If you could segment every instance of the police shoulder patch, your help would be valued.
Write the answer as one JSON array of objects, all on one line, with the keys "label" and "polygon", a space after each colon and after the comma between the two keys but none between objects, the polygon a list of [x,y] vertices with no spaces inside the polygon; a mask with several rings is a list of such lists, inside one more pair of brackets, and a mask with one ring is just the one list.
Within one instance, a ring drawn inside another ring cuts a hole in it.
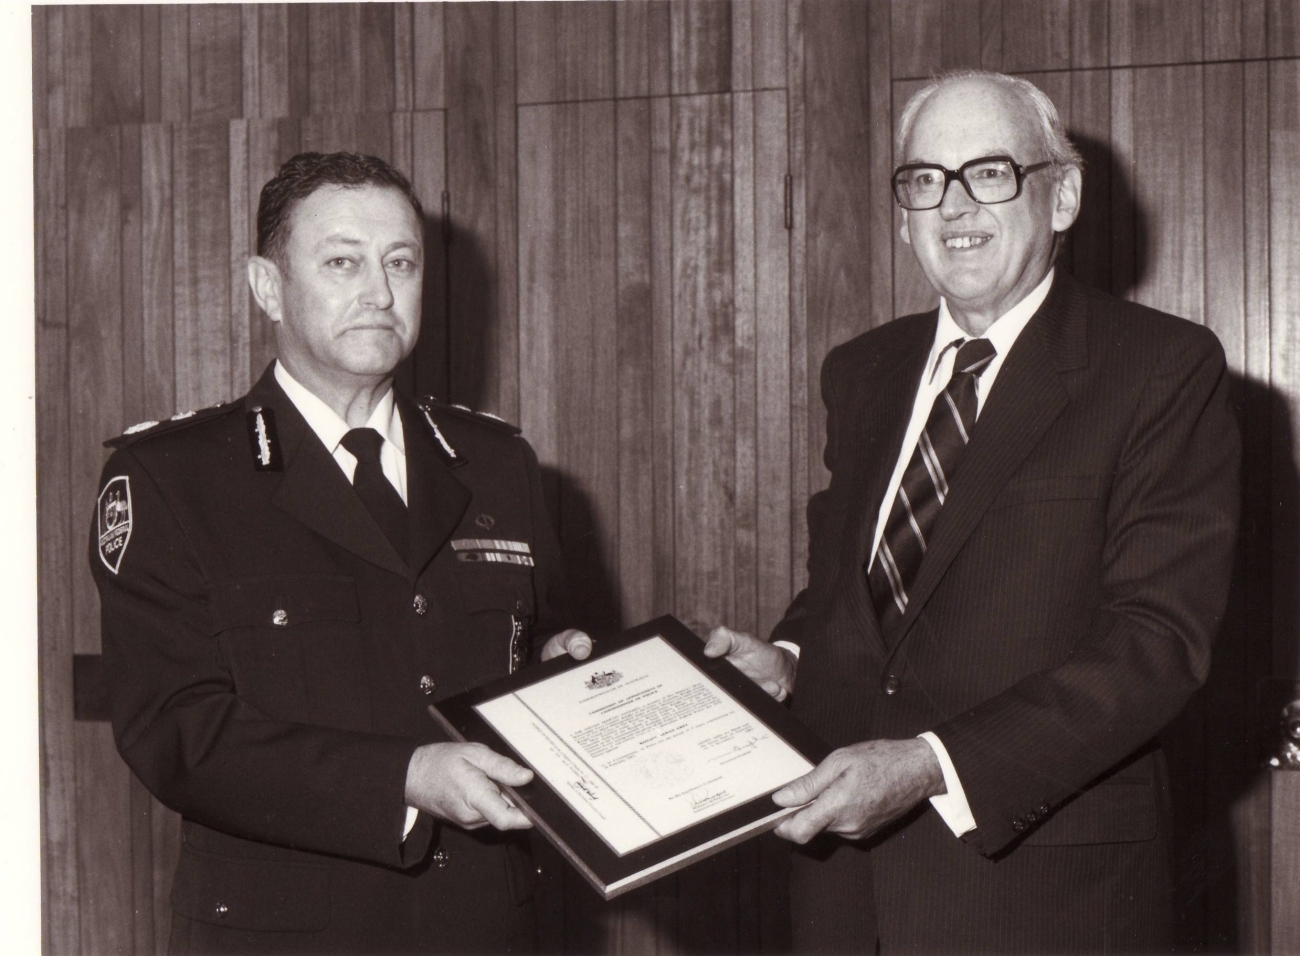
[{"label": "police shoulder patch", "polygon": [[117,574],[131,536],[133,520],[129,476],[120,475],[112,478],[106,483],[98,498],[97,514],[98,552],[100,559],[112,573]]}]

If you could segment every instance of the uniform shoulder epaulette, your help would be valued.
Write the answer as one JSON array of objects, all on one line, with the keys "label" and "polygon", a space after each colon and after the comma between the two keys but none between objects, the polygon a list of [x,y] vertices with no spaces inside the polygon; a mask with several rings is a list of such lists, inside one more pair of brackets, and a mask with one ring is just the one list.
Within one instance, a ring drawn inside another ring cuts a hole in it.
[{"label": "uniform shoulder epaulette", "polygon": [[105,441],[103,446],[115,449],[130,445],[141,440],[184,428],[196,423],[210,419],[229,412],[238,407],[239,403],[223,401],[202,409],[178,413],[165,420],[141,422],[128,428],[119,436]]},{"label": "uniform shoulder epaulette", "polygon": [[491,413],[476,411],[462,405],[444,403],[431,396],[424,396],[419,403],[429,414],[440,414],[444,413],[480,424],[492,427],[511,435],[518,435],[522,433],[520,428]]}]

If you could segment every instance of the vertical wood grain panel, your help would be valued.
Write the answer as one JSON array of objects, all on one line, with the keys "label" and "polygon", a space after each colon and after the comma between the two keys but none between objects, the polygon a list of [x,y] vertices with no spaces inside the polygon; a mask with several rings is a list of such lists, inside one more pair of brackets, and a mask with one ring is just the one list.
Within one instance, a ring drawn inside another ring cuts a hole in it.
[{"label": "vertical wood grain panel", "polygon": [[[142,162],[141,130],[138,125],[121,126],[119,178],[121,230],[119,234],[122,328],[122,360],[125,369],[138,368],[143,358],[143,281]],[[123,392],[122,408],[123,420],[138,421],[144,418],[143,376],[125,373],[122,384]]]},{"label": "vertical wood grain panel", "polygon": [[305,151],[331,152],[336,151],[350,151],[374,155],[389,161],[392,154],[392,123],[388,113],[364,113],[354,114],[332,113],[313,113],[301,120],[301,148]]},{"label": "vertical wood grain panel", "polygon": [[176,402],[181,410],[196,409],[230,397],[231,363],[229,277],[229,129],[226,123],[178,125],[173,131],[174,241],[173,262],[176,365]]},{"label": "vertical wood grain panel", "polygon": [[392,20],[393,67],[394,94],[392,107],[396,111],[410,112],[414,107],[415,67],[414,61],[413,5],[408,2],[393,3]]},{"label": "vertical wood grain panel", "polygon": [[676,98],[673,103],[673,246],[675,410],[676,558],[676,610],[693,620],[714,621],[734,619],[734,515],[729,493],[734,486],[734,350],[732,266],[734,257],[732,230],[732,123],[730,98],[723,96]]},{"label": "vertical wood grain panel", "polygon": [[442,109],[446,104],[444,66],[446,58],[444,43],[445,27],[444,5],[435,3],[419,3],[414,5],[412,17],[413,69],[414,95],[413,108],[419,110]]},{"label": "vertical wood grain panel", "polygon": [[995,70],[1002,70],[1003,50],[1002,7],[1001,0],[981,0],[980,9],[980,68]]},{"label": "vertical wood grain panel", "polygon": [[49,11],[42,7],[33,7],[31,36],[32,52],[32,96],[33,130],[45,129],[48,125],[48,102],[49,90],[47,81],[48,59],[48,35]]},{"label": "vertical wood grain panel", "polygon": [[1268,47],[1267,28],[1268,11],[1267,0],[1240,0],[1242,20],[1242,56],[1247,57],[1262,57],[1266,55]]},{"label": "vertical wood grain panel", "polygon": [[87,126],[94,121],[94,83],[93,68],[94,28],[92,7],[64,7],[62,42],[63,89],[66,126],[71,127]]},{"label": "vertical wood grain panel", "polygon": [[1008,72],[1064,69],[1070,65],[1070,0],[1003,0],[1003,48],[1002,69]]},{"label": "vertical wood grain panel", "polygon": [[1079,217],[1067,236],[1063,263],[1076,278],[1104,291],[1113,292],[1109,249],[1112,234],[1111,213],[1114,156],[1110,150],[1111,74],[1109,70],[1076,70],[1069,73],[1068,115],[1062,115],[1069,135],[1084,157],[1083,201]]},{"label": "vertical wood grain panel", "polygon": [[982,55],[981,28],[981,0],[943,0],[941,63],[943,69],[976,68],[981,65]]},{"label": "vertical wood grain panel", "polygon": [[1115,66],[1126,66],[1134,63],[1134,8],[1135,0],[1110,0],[1108,7],[1108,34],[1110,53],[1110,65]]},{"label": "vertical wood grain panel", "polygon": [[164,124],[148,124],[141,128],[142,229],[141,244],[141,360],[135,373],[141,381],[142,399],[141,420],[160,419],[176,412],[173,307],[173,206],[170,127]]},{"label": "vertical wood grain panel", "polygon": [[753,575],[757,583],[756,632],[766,637],[777,624],[791,598],[792,565],[791,510],[791,430],[789,233],[784,222],[784,177],[789,168],[787,139],[788,125],[786,96],[778,90],[754,94],[754,174],[755,348],[757,403],[756,425],[757,515],[757,566]]},{"label": "vertical wood grain panel", "polygon": [[1108,0],[1071,0],[1070,9],[1071,24],[1070,29],[1071,65],[1076,68],[1097,68],[1106,66],[1109,61]]},{"label": "vertical wood grain panel", "polygon": [[[1111,110],[1109,147],[1113,157],[1113,186],[1110,199],[1111,242],[1110,247],[1112,292],[1130,299],[1138,274],[1138,255],[1146,249],[1139,248],[1135,232],[1136,224],[1133,190],[1137,189],[1134,177],[1136,162],[1134,148],[1134,70],[1113,70],[1111,74]],[[1115,48],[1112,19],[1112,55]],[[1116,188],[1122,184],[1127,188]]]},{"label": "vertical wood grain panel", "polygon": [[670,16],[668,0],[645,0],[638,3],[614,3],[615,28],[615,95],[619,97],[667,96],[670,88]]},{"label": "vertical wood grain panel", "polygon": [[93,121],[97,124],[139,123],[143,118],[142,89],[142,14],[139,6],[106,7],[91,8],[91,59],[90,66]]},{"label": "vertical wood grain panel", "polygon": [[128,774],[128,805],[130,825],[132,922],[133,926],[133,953],[149,954],[155,951],[155,930],[157,923],[155,915],[153,836],[151,813],[152,798],[142,782],[132,774]]},{"label": "vertical wood grain panel", "polygon": [[46,126],[51,129],[62,129],[67,127],[67,108],[66,85],[63,69],[63,62],[67,31],[66,7],[47,7],[40,10],[43,15],[44,29],[43,34],[44,46],[35,50],[33,60],[35,69],[38,65],[42,72],[42,81],[34,86],[34,92],[39,91],[44,93],[44,107],[35,109],[35,115],[40,116],[43,112]]},{"label": "vertical wood grain panel", "polygon": [[189,57],[190,87],[190,120],[197,122],[234,119],[243,115],[243,90],[242,17],[238,6],[228,4],[190,6]]},{"label": "vertical wood grain panel", "polygon": [[[1271,783],[1273,841],[1275,852],[1271,867],[1272,880],[1271,909],[1271,945],[1273,953],[1291,953],[1300,951],[1300,917],[1295,904],[1300,895],[1300,850],[1300,775],[1287,772],[1270,773]],[[1285,852],[1277,852],[1285,847]]]},{"label": "vertical wood grain panel", "polygon": [[627,622],[647,620],[654,615],[654,470],[648,465],[653,462],[654,354],[654,300],[652,295],[651,200],[651,109],[647,99],[619,101],[616,106],[617,339],[618,373],[618,574],[622,619]]},{"label": "vertical wood grain panel", "polygon": [[185,122],[190,116],[190,9],[187,5],[162,5],[160,12],[160,49],[161,55],[160,88],[161,93],[160,119],[169,122]]},{"label": "vertical wood grain panel", "polygon": [[1300,56],[1300,7],[1292,0],[1268,0],[1266,13],[1267,29],[1267,52],[1270,57],[1291,57]]},{"label": "vertical wood grain panel", "polygon": [[732,44],[731,9],[726,0],[679,0],[670,4],[671,54],[671,89],[674,94],[694,94],[726,91],[730,88]]},{"label": "vertical wood grain panel", "polygon": [[786,53],[787,49],[788,7],[786,0],[749,0],[752,4],[751,38],[753,72],[752,85],[754,89],[771,89],[787,87]]},{"label": "vertical wood grain panel", "polygon": [[519,103],[567,102],[612,97],[614,93],[614,10],[610,4],[564,1],[550,4],[520,4],[515,8],[518,21],[517,98]]},{"label": "vertical wood grain panel", "polygon": [[[1300,551],[1295,544],[1300,538],[1300,440],[1300,300],[1300,224],[1295,213],[1300,207],[1300,60],[1274,61],[1268,65],[1269,142],[1269,294],[1272,383],[1285,399],[1275,411],[1273,457],[1274,510],[1273,521],[1274,624],[1273,675],[1300,680],[1300,648],[1296,637],[1300,630]],[[1274,928],[1279,927],[1275,912]]]},{"label": "vertical wood grain panel", "polygon": [[891,15],[891,54],[893,70],[891,76],[897,78],[909,77],[918,78],[927,77],[941,68],[943,44],[943,17],[944,9],[942,0],[893,0],[888,5]]},{"label": "vertical wood grain panel", "polygon": [[359,109],[367,111],[392,111],[395,107],[395,57],[394,12],[391,5],[380,3],[362,3],[360,9],[358,38],[361,79]]},{"label": "vertical wood grain panel", "polygon": [[564,473],[559,489],[559,532],[571,584],[584,599],[578,612],[587,627],[608,628],[618,625],[618,610],[611,587],[598,579],[619,552],[613,518],[618,512],[618,454],[610,454],[609,440],[618,434],[618,393],[616,297],[614,102],[607,101],[521,108],[519,122],[520,176],[520,367],[522,427],[535,443],[541,461]]},{"label": "vertical wood grain panel", "polygon": [[654,591],[656,611],[677,608],[676,565],[677,500],[675,495],[677,467],[675,403],[679,384],[674,342],[675,306],[675,245],[673,181],[673,107],[668,97],[651,100],[651,148],[650,171],[651,205],[651,291],[653,314],[654,407],[653,412],[654,536]]},{"label": "vertical wood grain panel", "polygon": [[748,91],[753,89],[753,9],[752,0],[730,0],[730,26],[732,43],[731,62],[731,76],[729,88],[733,91]]},{"label": "vertical wood grain panel", "polygon": [[161,8],[155,4],[142,7],[141,22],[141,104],[143,122],[158,122],[162,115],[162,27]]},{"label": "vertical wood grain panel", "polygon": [[[103,456],[100,441],[119,432],[123,426],[121,274],[120,131],[113,127],[70,131],[67,144],[68,200],[68,305],[71,463],[71,508],[73,528],[84,528],[96,497]],[[132,899],[129,774],[116,753],[108,726],[82,723],[74,725],[77,778],[76,851],[80,880],[80,950],[97,953],[127,953],[133,948]],[[77,653],[99,652],[98,601],[86,562],[73,562],[73,630]]]},{"label": "vertical wood grain panel", "polygon": [[1187,63],[1201,60],[1203,48],[1203,11],[1200,5],[1179,0],[1132,0],[1133,20],[1132,63],[1137,64]]},{"label": "vertical wood grain panel", "polygon": [[241,21],[242,101],[242,110],[239,115],[246,118],[254,118],[261,116],[261,45],[260,41],[261,17],[257,5],[241,4],[239,8]]},{"label": "vertical wood grain panel", "polygon": [[1203,0],[1204,59],[1209,60],[1236,59],[1242,56],[1242,6],[1240,0]]},{"label": "vertical wood grain panel", "polygon": [[[921,271],[910,246],[903,242],[896,231],[894,242],[893,271],[893,292],[894,316],[900,316],[934,308],[937,304],[937,294]],[[893,116],[899,116],[910,96],[925,84],[920,81],[903,81],[893,83]],[[901,214],[893,212],[896,224],[901,224]],[[903,161],[901,157],[895,157],[895,163]]]},{"label": "vertical wood grain panel", "polygon": [[516,14],[519,6],[506,4],[498,8],[493,41],[496,64],[493,113],[494,137],[497,160],[494,180],[495,240],[494,260],[499,278],[496,320],[487,331],[486,347],[495,359],[488,362],[483,387],[486,403],[494,411],[511,421],[518,420],[520,403],[518,292],[517,118],[513,100],[517,84],[514,53],[517,47]]},{"label": "vertical wood grain panel", "polygon": [[61,129],[38,130],[35,137],[36,317],[36,436],[40,457],[38,496],[38,548],[41,740],[43,952],[77,953],[80,928],[80,887],[76,853],[76,770],[74,760],[73,697],[71,660],[74,652],[73,608],[68,596],[82,538],[75,520],[79,514],[71,485],[71,433],[69,339],[67,304],[67,202],[65,172],[66,133]]},{"label": "vertical wood grain panel", "polygon": [[303,115],[308,112],[309,104],[308,80],[310,64],[308,18],[309,8],[303,5],[266,4],[258,7],[258,49],[259,109],[254,115],[267,118]]},{"label": "vertical wood grain panel", "polygon": [[755,167],[754,94],[736,92],[732,97],[733,155],[732,163],[734,188],[732,230],[734,254],[732,275],[734,314],[734,487],[733,491],[735,588],[732,597],[734,626],[750,634],[757,631],[758,521],[758,409],[760,398],[757,383],[756,350],[756,264],[755,207],[761,200],[756,196]]},{"label": "vertical wood grain panel", "polygon": [[1134,114],[1134,147],[1135,181],[1140,182],[1139,212],[1144,218],[1146,249],[1141,259],[1146,270],[1135,285],[1134,300],[1197,322],[1204,322],[1202,272],[1204,263],[1203,158],[1203,119],[1201,67],[1144,68],[1133,72],[1133,101],[1141,107]]},{"label": "vertical wood grain panel", "polygon": [[[791,415],[791,472],[790,517],[792,548],[791,565],[791,589],[795,593],[807,584],[808,533],[805,510],[811,487],[810,471],[821,449],[811,415],[822,408],[811,382],[816,381],[815,371],[811,369],[808,344],[807,245],[809,226],[807,191],[807,79],[808,59],[806,53],[807,7],[802,0],[794,0],[788,5],[787,34],[787,74],[790,85],[787,100],[790,112],[788,129],[793,221],[790,236],[790,337],[789,352]],[[888,42],[888,12],[878,5],[876,10],[885,14],[884,40]]]},{"label": "vertical wood grain panel", "polygon": [[311,113],[357,113],[364,109],[362,95],[363,83],[360,4],[328,3],[308,5],[308,38],[310,107]]}]

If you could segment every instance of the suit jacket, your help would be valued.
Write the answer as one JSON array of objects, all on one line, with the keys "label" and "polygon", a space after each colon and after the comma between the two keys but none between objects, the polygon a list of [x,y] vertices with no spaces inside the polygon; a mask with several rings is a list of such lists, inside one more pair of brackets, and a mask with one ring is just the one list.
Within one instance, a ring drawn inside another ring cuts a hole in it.
[{"label": "suit jacket", "polygon": [[[173,952],[459,952],[532,948],[535,869],[518,837],[438,825],[426,814],[403,843],[405,774],[417,745],[442,739],[427,704],[507,673],[521,646],[517,634],[545,616],[557,569],[557,546],[545,514],[536,459],[515,428],[442,406],[427,414],[400,395],[397,400],[407,444],[411,563],[399,557],[320,441],[267,371],[243,400],[126,438],[104,467],[99,513],[92,531],[91,563],[101,595],[104,655],[109,674],[114,732],[121,755],[154,795],[183,816],[184,843],[173,890]],[[528,559],[485,560],[496,540],[527,544]]]},{"label": "suit jacket", "polygon": [[[796,925],[835,923],[817,910],[874,889],[882,951],[1087,949],[1155,945],[1168,928],[1168,878],[1161,837],[1166,823],[1163,765],[1154,739],[1204,680],[1227,591],[1238,516],[1239,436],[1228,402],[1224,355],[1214,334],[1192,323],[1092,291],[1059,272],[1048,297],[1014,344],[984,405],[900,620],[882,632],[864,577],[877,516],[936,327],[937,311],[901,318],[832,350],[822,369],[831,485],[809,503],[810,581],[774,634],[803,646],[793,707],[833,745],[936,731],[953,760],[978,826],[959,842],[926,802],[875,839],[871,850],[826,838],[796,863]],[[833,934],[809,945],[849,948]]]}]

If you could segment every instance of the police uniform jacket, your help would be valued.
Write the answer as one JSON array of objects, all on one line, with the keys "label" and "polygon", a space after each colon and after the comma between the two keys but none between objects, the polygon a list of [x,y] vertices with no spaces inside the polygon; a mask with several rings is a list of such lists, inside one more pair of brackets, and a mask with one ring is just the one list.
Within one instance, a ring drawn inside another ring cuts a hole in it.
[{"label": "police uniform jacket", "polygon": [[183,816],[184,843],[173,889],[173,952],[467,952],[531,948],[535,871],[519,836],[436,824],[426,813],[403,841],[405,775],[414,748],[443,738],[426,708],[430,703],[505,674],[528,656],[526,633],[547,612],[559,552],[544,511],[536,457],[513,427],[459,410],[396,399],[406,443],[411,553],[407,562],[394,550],[330,454],[277,384],[269,368],[245,399],[123,439],[104,468],[90,557],[102,602],[103,641],[117,745],[124,759],[155,796]]}]

